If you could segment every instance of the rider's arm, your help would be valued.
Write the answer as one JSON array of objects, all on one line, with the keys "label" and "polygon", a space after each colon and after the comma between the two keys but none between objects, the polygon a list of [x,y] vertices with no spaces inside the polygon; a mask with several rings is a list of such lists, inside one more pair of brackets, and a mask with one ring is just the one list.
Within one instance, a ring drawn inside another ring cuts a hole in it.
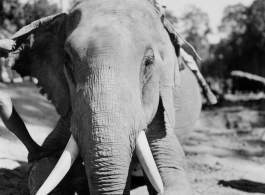
[{"label": "rider's arm", "polygon": [[31,137],[23,121],[20,117],[16,111],[8,94],[5,93],[0,91],[0,116],[3,122],[7,128],[19,138],[26,147],[30,153],[32,152],[34,153],[39,151],[41,147],[37,144],[35,142]]}]

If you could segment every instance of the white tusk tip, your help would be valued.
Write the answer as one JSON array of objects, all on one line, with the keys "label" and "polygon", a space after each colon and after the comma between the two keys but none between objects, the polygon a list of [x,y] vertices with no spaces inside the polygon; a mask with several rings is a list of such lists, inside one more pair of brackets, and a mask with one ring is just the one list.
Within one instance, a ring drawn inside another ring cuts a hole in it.
[{"label": "white tusk tip", "polygon": [[164,190],[163,186],[162,186],[157,190],[158,194],[163,194]]},{"label": "white tusk tip", "polygon": [[145,172],[151,183],[155,189],[159,194],[163,193],[164,189],[162,180],[157,167],[156,165],[149,146],[144,130],[139,135],[137,140],[136,149],[136,153],[141,164]]}]

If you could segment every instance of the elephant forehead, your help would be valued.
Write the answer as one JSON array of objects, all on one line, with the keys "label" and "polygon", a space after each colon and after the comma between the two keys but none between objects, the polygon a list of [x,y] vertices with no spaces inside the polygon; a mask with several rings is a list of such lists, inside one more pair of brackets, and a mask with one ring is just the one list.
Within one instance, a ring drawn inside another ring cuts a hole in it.
[{"label": "elephant forehead", "polygon": [[79,9],[82,13],[86,13],[91,16],[99,12],[108,13],[111,9],[115,15],[116,10],[117,11],[122,10],[127,13],[130,14],[130,12],[134,12],[134,10],[138,10],[138,11],[155,15],[155,12],[152,4],[147,0],[110,0],[112,1],[106,0],[95,0],[91,1],[83,1],[75,6],[72,11]]},{"label": "elephant forehead", "polygon": [[111,28],[105,27],[100,28],[102,29],[94,29],[90,30],[89,35],[82,33],[82,30],[80,29],[76,31],[69,36],[65,45],[66,51],[69,51],[74,59],[79,59],[78,62],[93,64],[95,62],[99,62],[104,64],[106,60],[109,64],[127,64],[128,61],[136,63],[141,63],[142,57],[141,53],[143,52],[139,44],[134,44],[133,39],[129,38],[128,33],[130,32],[126,32],[126,29],[115,28],[112,26]]},{"label": "elephant forehead", "polygon": [[[107,0],[96,0],[92,1],[84,1],[77,5],[71,12],[68,19],[66,26],[66,33],[69,37],[73,31],[79,31],[83,28],[87,34],[91,34],[91,30],[97,31],[107,26],[109,27],[115,25],[121,28],[128,29],[131,35],[137,35],[137,32],[142,34],[146,34],[150,37],[156,36],[156,40],[159,36],[157,35],[162,31],[163,27],[162,23],[160,22],[159,17],[154,8],[147,0],[115,0],[111,1]],[[117,29],[114,28],[112,29],[117,30]]]}]

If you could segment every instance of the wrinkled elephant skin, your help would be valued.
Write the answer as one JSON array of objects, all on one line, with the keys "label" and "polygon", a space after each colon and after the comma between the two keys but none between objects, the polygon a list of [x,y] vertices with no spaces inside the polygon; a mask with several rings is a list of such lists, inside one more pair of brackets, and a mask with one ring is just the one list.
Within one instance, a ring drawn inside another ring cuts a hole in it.
[{"label": "wrinkled elephant skin", "polygon": [[[76,141],[84,163],[90,194],[130,194],[130,171],[138,134],[145,129],[149,144],[164,185],[164,194],[192,194],[192,192],[186,171],[185,156],[180,143],[185,139],[193,128],[200,112],[201,104],[199,88],[195,77],[188,68],[180,72],[175,50],[166,31],[163,26],[158,15],[149,2],[140,0],[96,0],[94,1],[81,1],[73,8],[69,15],[62,14],[38,21],[14,35],[17,45],[21,49],[19,53],[13,54],[13,67],[22,75],[29,75],[37,77],[43,93],[47,93],[59,114],[63,117],[72,112],[70,131]],[[147,185],[151,194],[156,194],[152,186]],[[64,64],[69,78],[68,83],[64,74]]]}]

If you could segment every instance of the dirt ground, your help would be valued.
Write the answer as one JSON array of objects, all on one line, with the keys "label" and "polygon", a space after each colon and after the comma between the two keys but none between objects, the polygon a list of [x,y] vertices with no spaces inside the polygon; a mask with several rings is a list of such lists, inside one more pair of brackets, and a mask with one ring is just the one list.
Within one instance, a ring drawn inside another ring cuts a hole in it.
[{"label": "dirt ground", "polygon": [[[260,95],[255,101],[246,101],[245,96],[241,96],[241,101],[233,96],[227,96],[226,99],[231,100],[220,107],[216,106],[211,108],[205,108],[202,113],[195,130],[185,145],[184,148],[187,158],[188,171],[195,194],[199,194],[210,195],[214,194],[221,195],[237,195],[265,193],[265,173],[265,136],[263,136],[265,123],[265,104],[264,95]],[[37,143],[41,144],[45,138],[53,128],[59,117],[55,112],[54,108],[43,96],[39,95],[38,90],[33,84],[28,82],[20,84],[6,84],[0,83],[0,89],[6,92],[12,97],[14,105],[26,124],[32,136]],[[27,165],[27,150],[17,138],[8,131],[0,120],[0,195],[10,195],[14,194],[19,195],[29,194],[27,187],[27,178],[31,165]],[[145,186],[130,191],[134,195],[147,195],[148,193]]]}]

